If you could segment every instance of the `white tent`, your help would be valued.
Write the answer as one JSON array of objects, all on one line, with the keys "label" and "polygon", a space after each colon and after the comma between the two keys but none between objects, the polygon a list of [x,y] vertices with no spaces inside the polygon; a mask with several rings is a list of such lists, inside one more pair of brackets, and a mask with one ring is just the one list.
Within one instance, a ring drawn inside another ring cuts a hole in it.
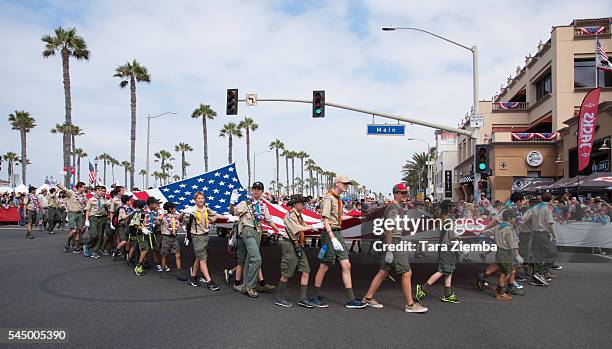
[{"label": "white tent", "polygon": [[28,187],[23,184],[21,184],[16,187],[15,188],[15,192],[18,193],[27,193],[28,191]]},{"label": "white tent", "polygon": [[3,194],[9,192],[7,193],[11,193],[13,192],[13,188],[5,186],[1,186],[3,187],[0,187],[0,194]]}]

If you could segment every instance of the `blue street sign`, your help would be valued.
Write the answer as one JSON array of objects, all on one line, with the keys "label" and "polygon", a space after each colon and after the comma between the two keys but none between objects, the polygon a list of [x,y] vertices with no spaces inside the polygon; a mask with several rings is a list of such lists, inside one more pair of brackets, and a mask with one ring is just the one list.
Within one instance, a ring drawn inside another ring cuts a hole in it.
[{"label": "blue street sign", "polygon": [[399,124],[391,124],[393,125],[385,124],[367,124],[367,135],[380,135],[401,136],[405,136],[405,125]]}]

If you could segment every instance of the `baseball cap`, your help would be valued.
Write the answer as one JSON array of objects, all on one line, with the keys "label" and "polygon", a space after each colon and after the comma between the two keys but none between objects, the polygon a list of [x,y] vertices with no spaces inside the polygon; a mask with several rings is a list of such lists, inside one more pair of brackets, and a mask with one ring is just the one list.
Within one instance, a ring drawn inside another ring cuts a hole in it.
[{"label": "baseball cap", "polygon": [[147,204],[150,205],[155,203],[159,204],[159,200],[158,200],[154,197],[152,196],[147,199]]},{"label": "baseball cap", "polygon": [[172,208],[176,208],[176,204],[172,202],[167,202],[163,205],[163,209],[167,211],[171,209]]},{"label": "baseball cap", "polygon": [[334,183],[338,183],[339,182],[344,183],[353,184],[353,181],[347,177],[345,176],[338,176],[334,179]]},{"label": "baseball cap", "polygon": [[262,182],[256,181],[258,182],[254,182],[252,186],[252,189],[259,189],[264,190],[264,186]]},{"label": "baseball cap", "polygon": [[403,183],[399,183],[393,186],[393,193],[402,192],[406,192],[408,191],[408,187]]}]

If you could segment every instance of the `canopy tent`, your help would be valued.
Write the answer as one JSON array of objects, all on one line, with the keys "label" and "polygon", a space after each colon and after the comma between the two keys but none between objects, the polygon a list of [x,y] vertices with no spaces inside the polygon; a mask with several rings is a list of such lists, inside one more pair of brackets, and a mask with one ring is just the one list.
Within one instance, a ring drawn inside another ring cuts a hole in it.
[{"label": "canopy tent", "polygon": [[21,184],[16,187],[15,188],[15,193],[27,193],[28,191],[28,187],[26,185],[22,184]]},{"label": "canopy tent", "polygon": [[549,186],[546,189],[553,191],[577,191],[578,189],[581,191],[607,191],[612,190],[612,172],[595,172],[590,175],[570,178],[563,178]]},{"label": "canopy tent", "polygon": [[519,192],[524,193],[535,193],[546,190],[550,186],[554,183],[554,178],[533,178],[522,186],[516,190]]}]

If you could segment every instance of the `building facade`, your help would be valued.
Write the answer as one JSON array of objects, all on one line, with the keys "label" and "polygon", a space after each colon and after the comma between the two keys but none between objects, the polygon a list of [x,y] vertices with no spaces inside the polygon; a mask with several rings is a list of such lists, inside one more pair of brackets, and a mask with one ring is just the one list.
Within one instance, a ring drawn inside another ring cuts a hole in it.
[{"label": "building facade", "polygon": [[435,140],[435,154],[432,167],[434,183],[433,198],[438,201],[449,199],[455,201],[457,200],[457,195],[453,193],[453,184],[456,180],[454,173],[454,169],[457,163],[457,135],[446,131],[437,130],[434,132]]}]

